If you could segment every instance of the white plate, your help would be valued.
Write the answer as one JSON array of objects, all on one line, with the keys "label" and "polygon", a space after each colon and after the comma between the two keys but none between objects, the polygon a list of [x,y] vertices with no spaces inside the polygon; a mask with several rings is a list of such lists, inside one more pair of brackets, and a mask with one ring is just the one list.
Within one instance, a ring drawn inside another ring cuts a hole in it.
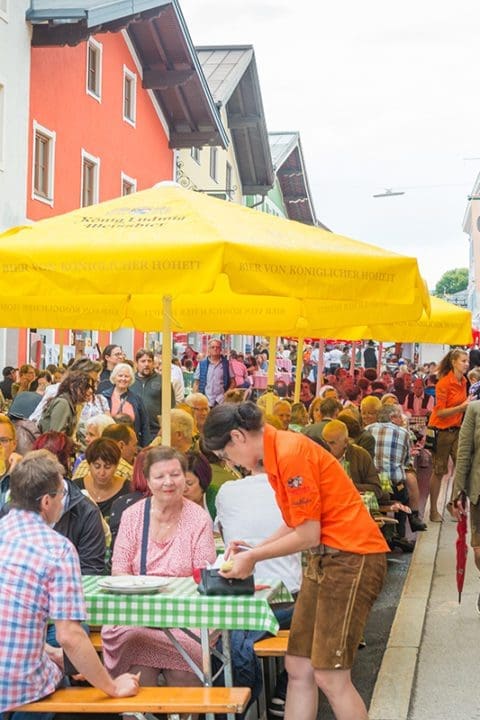
[{"label": "white plate", "polygon": [[158,592],[170,582],[172,578],[155,576],[131,576],[121,576],[103,577],[98,582],[98,587],[105,591],[120,594],[149,594]]}]

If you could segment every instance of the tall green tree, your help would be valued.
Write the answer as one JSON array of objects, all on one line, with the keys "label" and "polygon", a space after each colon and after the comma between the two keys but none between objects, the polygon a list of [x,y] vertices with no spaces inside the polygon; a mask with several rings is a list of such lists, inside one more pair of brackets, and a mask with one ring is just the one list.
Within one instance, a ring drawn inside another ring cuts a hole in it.
[{"label": "tall green tree", "polygon": [[449,295],[466,289],[468,285],[468,268],[459,268],[451,270],[445,272],[437,283],[435,289],[434,294],[439,297],[443,297],[445,294]]}]

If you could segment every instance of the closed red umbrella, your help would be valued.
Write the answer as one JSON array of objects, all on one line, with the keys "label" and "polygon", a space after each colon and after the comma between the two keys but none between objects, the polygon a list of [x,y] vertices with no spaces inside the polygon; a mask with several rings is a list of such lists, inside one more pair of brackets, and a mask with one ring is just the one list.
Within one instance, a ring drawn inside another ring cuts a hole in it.
[{"label": "closed red umbrella", "polygon": [[461,507],[462,510],[460,518],[457,523],[456,557],[456,578],[458,594],[458,602],[461,603],[461,596],[464,584],[468,548],[466,540],[467,530],[467,520],[466,497],[465,493],[463,491],[457,502]]}]

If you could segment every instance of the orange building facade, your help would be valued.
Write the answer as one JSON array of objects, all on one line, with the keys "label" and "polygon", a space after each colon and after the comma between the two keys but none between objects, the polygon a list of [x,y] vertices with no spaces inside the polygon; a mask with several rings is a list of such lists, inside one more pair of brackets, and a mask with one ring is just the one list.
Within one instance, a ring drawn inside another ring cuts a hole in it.
[{"label": "orange building facade", "polygon": [[[31,47],[30,107],[27,188],[27,217],[34,221],[150,187],[159,181],[174,179],[174,152],[169,146],[168,127],[152,92],[142,88],[141,67],[125,32],[99,34],[73,47]],[[28,340],[27,331],[19,343],[19,363],[26,361]],[[55,332],[54,343],[71,344],[68,331]],[[97,337],[101,348],[110,342],[112,334],[103,332]],[[137,347],[143,344],[143,333],[135,333],[133,345]]]}]

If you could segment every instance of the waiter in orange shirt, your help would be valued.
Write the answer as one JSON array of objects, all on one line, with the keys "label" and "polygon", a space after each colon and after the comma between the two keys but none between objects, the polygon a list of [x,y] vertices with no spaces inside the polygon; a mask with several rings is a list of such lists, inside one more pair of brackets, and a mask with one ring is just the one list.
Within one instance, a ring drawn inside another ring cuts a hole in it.
[{"label": "waiter in orange shirt", "polygon": [[285,522],[278,531],[260,544],[247,550],[240,551],[241,540],[230,543],[229,551],[233,557],[233,568],[225,576],[231,578],[244,578],[251,574],[256,562],[308,550],[309,558],[293,615],[286,660],[289,678],[284,720],[316,720],[319,688],[324,692],[338,720],[367,720],[367,710],[351,679],[351,667],[371,608],[382,587],[385,577],[387,544],[363,503],[358,491],[335,458],[317,444],[301,434],[279,431],[263,423],[262,412],[252,402],[237,404],[224,404],[212,409],[204,426],[204,446],[229,464],[242,466],[254,472],[263,471],[267,473]]},{"label": "waiter in orange shirt", "polygon": [[467,397],[467,391],[465,375],[469,367],[469,357],[467,352],[458,348],[450,351],[440,362],[438,369],[439,380],[435,387],[436,401],[429,420],[428,427],[436,429],[436,438],[435,447],[432,451],[433,469],[430,481],[430,522],[442,522],[442,516],[437,507],[442,478],[448,471],[448,463],[450,456],[455,463],[457,451],[459,433],[464,414],[470,401]]}]

